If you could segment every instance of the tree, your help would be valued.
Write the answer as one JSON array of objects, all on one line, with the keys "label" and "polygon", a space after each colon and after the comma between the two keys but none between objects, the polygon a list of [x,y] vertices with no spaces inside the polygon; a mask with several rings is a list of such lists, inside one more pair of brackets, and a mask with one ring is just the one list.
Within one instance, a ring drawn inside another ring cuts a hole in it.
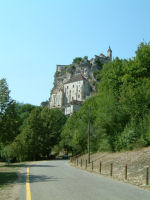
[{"label": "tree", "polygon": [[11,102],[10,93],[7,82],[6,83],[6,79],[2,78],[4,79],[0,79],[0,115],[2,116],[5,112]]},{"label": "tree", "polygon": [[5,145],[11,142],[15,137],[18,133],[18,127],[17,129],[18,123],[18,116],[16,110],[16,105],[15,101],[11,99],[10,94],[9,96],[10,92],[6,81],[6,79],[1,79],[0,82],[0,142],[4,144],[2,145]]},{"label": "tree", "polygon": [[[83,105],[80,110],[76,113],[76,112],[73,113],[71,117],[69,117],[65,125],[61,134],[61,140],[60,144],[63,149],[69,152],[72,152],[72,154],[78,154],[82,152],[82,153],[87,151],[88,132],[88,109],[89,105],[91,109],[90,116],[91,134],[91,136],[94,140],[94,133],[95,135],[94,129],[95,112],[97,108],[97,106],[96,97],[92,97],[85,101]],[[92,147],[94,150],[94,141],[93,139],[92,142]]]},{"label": "tree", "polygon": [[73,63],[80,64],[80,63],[82,60],[82,58],[81,57],[77,57],[73,59]]},{"label": "tree", "polygon": [[65,122],[66,118],[62,112],[60,110],[56,109],[50,109],[46,107],[42,109],[41,107],[35,107],[31,112],[29,116],[24,122],[23,126],[22,131],[8,147],[8,152],[9,156],[17,160],[36,160],[44,158],[49,158],[51,151],[52,148],[59,142],[60,138],[60,134],[63,126]]},{"label": "tree", "polygon": [[[149,89],[150,79],[149,69],[150,65],[150,44],[145,44],[141,43],[136,52],[136,57],[132,59],[126,60],[121,60],[118,58],[109,63],[104,65],[101,74],[101,82],[99,85],[99,103],[97,117],[97,126],[100,127],[96,129],[101,131],[101,133],[105,133],[103,137],[105,138],[110,146],[110,150],[114,151],[124,149],[130,149],[132,148],[141,142],[141,145],[145,145],[149,143],[146,138],[145,120],[149,114],[150,102],[149,103],[150,95],[149,97],[150,91]],[[105,100],[110,96],[110,101]],[[101,143],[101,147],[104,146],[108,146]],[[109,111],[106,110],[110,107]],[[106,114],[107,118],[104,118]]]},{"label": "tree", "polygon": [[25,126],[24,122],[29,116],[32,110],[36,108],[36,106],[30,104],[16,103],[16,111],[18,115],[18,127],[19,133],[22,131],[24,124]]},{"label": "tree", "polygon": [[50,153],[52,149],[60,140],[60,135],[63,127],[66,121],[66,118],[64,114],[58,109],[50,109],[46,107],[42,110],[41,114],[41,118],[43,122],[43,140],[42,145],[43,143],[42,149],[43,155],[49,157]]},{"label": "tree", "polygon": [[49,105],[49,101],[47,100],[40,103],[42,104],[40,105],[42,108],[50,106]]}]

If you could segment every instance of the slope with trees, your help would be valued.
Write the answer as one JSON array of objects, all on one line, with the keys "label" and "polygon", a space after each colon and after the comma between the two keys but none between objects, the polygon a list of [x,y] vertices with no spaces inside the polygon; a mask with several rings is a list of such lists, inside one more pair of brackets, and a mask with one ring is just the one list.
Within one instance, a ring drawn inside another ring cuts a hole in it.
[{"label": "slope with trees", "polygon": [[67,121],[61,135],[62,139],[61,144],[65,146],[63,147],[76,152],[87,152],[87,141],[88,107],[90,106],[91,110],[90,113],[91,135],[91,151],[118,151],[131,149],[149,145],[150,143],[150,128],[149,124],[150,118],[150,43],[141,43],[138,47],[135,58],[127,60],[116,58],[107,64],[104,64],[102,70],[97,73],[97,76],[100,80],[97,95],[87,100],[78,113],[74,113]]}]

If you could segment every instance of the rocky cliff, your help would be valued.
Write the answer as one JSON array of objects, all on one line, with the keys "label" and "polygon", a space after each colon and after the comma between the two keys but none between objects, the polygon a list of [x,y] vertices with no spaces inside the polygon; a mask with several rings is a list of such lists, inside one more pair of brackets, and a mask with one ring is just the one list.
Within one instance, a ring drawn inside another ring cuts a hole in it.
[{"label": "rocky cliff", "polygon": [[78,57],[73,60],[72,64],[68,65],[57,65],[56,71],[54,79],[54,86],[51,92],[51,95],[55,89],[59,89],[63,90],[64,84],[65,83],[71,79],[74,76],[78,74],[82,74],[88,81],[89,82],[92,89],[92,93],[96,91],[96,84],[97,80],[96,79],[96,75],[97,71],[101,70],[104,63],[107,63],[112,60],[112,51],[109,46],[109,48],[107,52],[107,56],[100,54],[99,56],[95,55],[95,57],[90,60],[89,60],[87,56],[83,57],[85,58]]}]

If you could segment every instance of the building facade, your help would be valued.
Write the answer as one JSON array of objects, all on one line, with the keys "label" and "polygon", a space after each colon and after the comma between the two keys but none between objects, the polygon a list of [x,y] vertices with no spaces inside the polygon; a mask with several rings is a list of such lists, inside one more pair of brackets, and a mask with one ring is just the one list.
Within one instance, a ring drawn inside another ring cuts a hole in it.
[{"label": "building facade", "polygon": [[84,101],[87,96],[90,96],[90,86],[88,81],[83,75],[79,74],[73,77],[67,82],[64,85],[65,104],[66,104],[70,103],[75,100],[78,101]]},{"label": "building facade", "polygon": [[69,81],[64,84],[64,99],[65,111],[65,115],[70,115],[74,112],[72,111],[78,111],[82,104],[85,100],[87,98],[91,95],[91,89],[90,85],[88,81],[83,75],[79,74],[70,79]]},{"label": "building facade", "polygon": [[63,90],[59,89],[55,89],[52,93],[50,99],[50,108],[62,108],[63,104],[64,93]]}]

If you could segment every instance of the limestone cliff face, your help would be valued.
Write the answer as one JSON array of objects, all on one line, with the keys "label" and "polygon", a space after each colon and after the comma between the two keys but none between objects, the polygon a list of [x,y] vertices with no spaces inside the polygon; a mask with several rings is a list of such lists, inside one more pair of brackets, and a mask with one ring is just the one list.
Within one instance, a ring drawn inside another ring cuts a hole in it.
[{"label": "limestone cliff face", "polygon": [[[94,76],[97,71],[102,69],[102,65],[105,63],[108,63],[112,58],[112,52],[110,48],[110,46],[107,52],[107,56],[100,54],[99,56],[95,55],[95,57],[90,60],[89,61],[87,56],[86,56],[83,58],[75,58],[72,63],[73,64],[67,65],[57,65],[56,71],[54,79],[54,86],[51,92],[50,103],[50,107],[62,107],[62,104],[65,108],[64,100],[65,96],[64,86],[68,81],[73,79],[73,77],[80,75],[88,82],[89,87],[89,91],[85,91],[90,94],[90,97],[96,90],[96,81],[95,76]],[[74,92],[73,90],[75,89],[71,88],[72,89],[68,91],[70,92]],[[61,99],[61,103],[60,101]]]},{"label": "limestone cliff face", "polygon": [[63,89],[64,82],[65,84],[69,79],[78,74],[82,74],[90,83],[90,84],[92,88],[94,93],[95,89],[94,82],[96,81],[94,77],[94,72],[101,69],[103,64],[109,62],[110,60],[110,58],[106,57],[103,55],[101,57],[99,56],[95,56],[95,58],[90,60],[89,61],[87,57],[85,57],[79,62],[73,62],[72,64],[68,65],[57,65],[57,67],[54,80],[54,89]]}]

